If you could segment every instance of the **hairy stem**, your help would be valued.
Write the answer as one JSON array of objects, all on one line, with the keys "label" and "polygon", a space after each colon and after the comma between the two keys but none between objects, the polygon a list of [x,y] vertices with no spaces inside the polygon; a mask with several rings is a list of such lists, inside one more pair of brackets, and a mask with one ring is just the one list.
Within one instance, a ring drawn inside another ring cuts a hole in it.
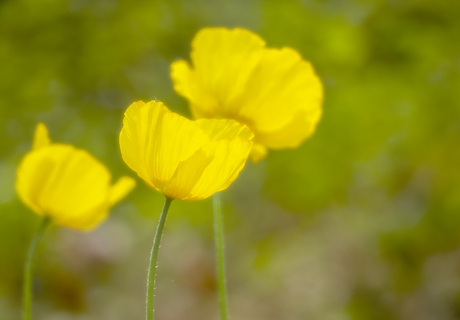
[{"label": "hairy stem", "polygon": [[165,201],[162,213],[158,224],[153,243],[150,256],[150,262],[148,270],[147,283],[146,306],[146,320],[154,320],[154,308],[153,304],[154,296],[155,284],[157,261],[158,253],[163,233],[163,231],[169,209],[170,206],[173,199],[165,196]]}]

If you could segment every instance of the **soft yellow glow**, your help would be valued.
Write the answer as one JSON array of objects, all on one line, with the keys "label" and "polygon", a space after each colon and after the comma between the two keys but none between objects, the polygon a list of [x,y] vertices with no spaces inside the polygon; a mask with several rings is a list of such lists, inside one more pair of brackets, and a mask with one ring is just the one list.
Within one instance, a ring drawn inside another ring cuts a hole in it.
[{"label": "soft yellow glow", "polygon": [[42,123],[39,123],[36,128],[33,143],[32,150],[36,150],[43,147],[47,146],[51,143],[46,126]]},{"label": "soft yellow glow", "polygon": [[69,145],[51,143],[45,126],[40,123],[36,129],[32,151],[26,154],[19,167],[17,172],[16,189],[22,201],[37,214],[49,216],[59,225],[78,230],[88,230],[94,228],[107,217],[111,205],[121,200],[135,185],[135,181],[128,177],[122,177],[114,185],[110,184],[111,176],[106,167],[85,151],[77,149]]},{"label": "soft yellow glow", "polygon": [[126,111],[120,136],[120,144],[122,156],[127,165],[133,170],[151,187],[172,198],[187,200],[198,200],[206,198],[219,191],[226,189],[237,177],[247,159],[252,146],[253,133],[247,127],[233,120],[204,119],[196,121],[192,121],[170,111],[160,102],[153,101],[146,103],[140,101],[132,104]]},{"label": "soft yellow glow", "polygon": [[266,156],[266,148],[278,149],[296,147],[313,133],[320,118],[323,95],[322,85],[309,62],[303,60],[297,51],[289,48],[275,49],[265,47],[265,43],[260,37],[245,29],[206,28],[200,31],[193,39],[191,57],[192,67],[184,59],[171,64],[171,75],[176,91],[189,100],[191,109],[195,118],[223,118],[234,119],[247,125],[255,135],[251,157],[254,162]]}]

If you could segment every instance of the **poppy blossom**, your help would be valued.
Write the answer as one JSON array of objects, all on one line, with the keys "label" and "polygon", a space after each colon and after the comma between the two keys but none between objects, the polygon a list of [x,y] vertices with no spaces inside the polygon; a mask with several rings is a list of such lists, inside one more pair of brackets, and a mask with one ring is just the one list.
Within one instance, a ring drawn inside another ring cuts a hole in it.
[{"label": "poppy blossom", "polygon": [[85,150],[77,149],[70,145],[52,143],[48,136],[48,131],[44,124],[40,123],[36,129],[32,150],[26,154],[19,166],[17,171],[16,190],[23,202],[37,214],[41,216],[48,216],[58,225],[78,230],[89,230],[95,227],[107,217],[110,207],[127,195],[135,185],[134,179],[127,177],[120,178],[115,184],[111,185],[111,175],[107,168]]},{"label": "poppy blossom", "polygon": [[289,48],[276,49],[267,47],[261,38],[248,30],[238,28],[230,30],[225,28],[206,28],[197,33],[192,43],[191,64],[183,60],[174,61],[171,66],[171,74],[175,91],[188,100],[194,118],[221,118],[234,119],[247,125],[254,134],[254,143],[251,153],[251,159],[256,162],[265,157],[268,149],[295,148],[313,133],[322,113],[323,88],[310,63],[304,60],[296,50]]}]

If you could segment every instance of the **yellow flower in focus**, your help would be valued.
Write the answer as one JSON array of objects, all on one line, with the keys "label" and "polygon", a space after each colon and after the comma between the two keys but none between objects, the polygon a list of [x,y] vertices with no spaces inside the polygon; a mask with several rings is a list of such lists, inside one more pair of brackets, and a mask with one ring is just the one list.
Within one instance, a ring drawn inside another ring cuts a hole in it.
[{"label": "yellow flower in focus", "polygon": [[313,133],[322,111],[323,88],[310,63],[302,59],[298,52],[290,48],[274,49],[265,47],[265,42],[255,34],[245,29],[206,28],[200,31],[192,41],[191,65],[182,59],[171,64],[171,75],[175,90],[189,101],[194,118],[225,118],[234,119],[247,125],[254,133],[254,145],[250,155],[255,163],[266,155],[266,149],[294,148]]},{"label": "yellow flower in focus", "polygon": [[78,230],[89,230],[95,227],[107,217],[110,207],[122,199],[135,185],[135,181],[128,177],[122,177],[114,185],[110,184],[111,176],[108,169],[86,151],[77,149],[70,145],[51,143],[45,126],[40,123],[36,129],[32,150],[25,155],[17,171],[16,189],[22,201],[36,213],[41,216],[49,216],[58,225]]},{"label": "yellow flower in focus", "polygon": [[151,187],[171,198],[187,200],[198,200],[206,198],[219,191],[226,189],[236,178],[244,166],[252,146],[253,133],[245,126],[233,120],[202,119],[197,121],[192,121],[170,111],[160,102],[153,101],[146,103],[140,101],[132,104],[125,113],[122,129],[120,135],[120,144],[122,156],[127,165],[133,170]]}]

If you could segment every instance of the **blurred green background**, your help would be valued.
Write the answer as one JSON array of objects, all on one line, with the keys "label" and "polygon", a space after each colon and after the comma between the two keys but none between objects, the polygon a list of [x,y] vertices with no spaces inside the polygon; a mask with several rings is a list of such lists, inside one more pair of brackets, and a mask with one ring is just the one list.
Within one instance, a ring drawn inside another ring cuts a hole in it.
[{"label": "blurred green background", "polygon": [[[272,152],[258,166],[249,162],[235,183],[224,194],[229,291],[231,318],[241,320],[318,319],[343,320],[390,319],[424,320],[460,318],[460,1],[450,0],[237,0],[233,1],[191,0],[132,1],[122,0],[0,0],[0,320],[20,319],[22,272],[26,251],[40,220],[19,201],[14,189],[15,171],[23,155],[30,149],[34,127],[40,120],[48,126],[52,139],[88,150],[109,167],[115,179],[124,174],[135,176],[121,160],[117,139],[124,111],[132,101],[159,99],[176,112],[190,116],[186,101],[173,92],[168,65],[177,58],[189,58],[191,39],[200,28],[209,26],[246,27],[259,34],[273,47],[289,46],[298,50],[313,66],[325,85],[324,115],[315,134],[298,149]],[[113,210],[108,220],[93,232],[84,233],[53,227],[40,247],[35,276],[34,320],[143,319],[146,269],[150,247],[163,199],[138,179],[138,187]],[[156,307],[157,319],[218,319],[210,200],[198,202],[173,202],[159,259]]]}]

